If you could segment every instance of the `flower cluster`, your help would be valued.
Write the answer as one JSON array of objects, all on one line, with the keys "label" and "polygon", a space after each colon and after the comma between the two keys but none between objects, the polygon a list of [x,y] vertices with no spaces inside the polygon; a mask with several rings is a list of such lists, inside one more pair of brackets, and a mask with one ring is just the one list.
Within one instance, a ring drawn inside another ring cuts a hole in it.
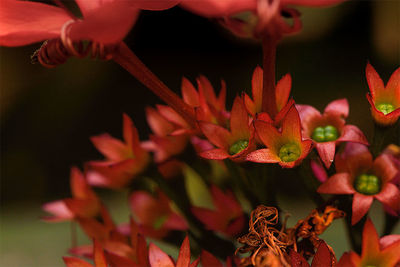
[{"label": "flower cluster", "polygon": [[[380,238],[367,214],[374,199],[382,203],[387,220],[397,221],[400,214],[400,148],[386,140],[386,133],[396,129],[400,115],[400,68],[394,71],[386,86],[369,62],[366,68],[366,78],[370,91],[367,96],[375,126],[375,138],[369,141],[360,128],[346,122],[350,110],[348,101],[344,98],[328,102],[323,114],[311,105],[298,104],[291,98],[292,78],[288,73],[275,83],[275,53],[277,44],[286,34],[298,32],[301,28],[300,12],[290,6],[326,6],[339,3],[344,0],[161,0],[157,1],[133,0],[76,0],[83,18],[72,15],[59,0],[57,6],[30,1],[2,0],[0,12],[0,46],[18,46],[46,40],[34,56],[43,66],[52,67],[64,63],[70,56],[83,57],[91,53],[93,57],[112,60],[124,68],[164,101],[165,105],[148,106],[145,111],[151,134],[142,141],[130,116],[123,114],[122,141],[106,133],[89,138],[104,159],[85,162],[82,168],[72,167],[70,176],[72,197],[44,204],[43,209],[50,214],[42,219],[50,222],[69,221],[77,222],[94,244],[72,247],[70,254],[93,259],[94,266],[109,266],[194,267],[200,263],[204,266],[310,266],[344,266],[395,266],[400,263],[400,236],[391,234],[390,224],[385,229],[385,236]],[[254,69],[251,81],[251,96],[245,92],[235,96],[231,106],[227,100],[228,90],[223,80],[218,94],[207,77],[199,76],[194,86],[187,78],[182,78],[181,97],[172,91],[142,63],[123,41],[142,9],[163,10],[179,4],[183,8],[209,18],[214,18],[237,35],[261,39],[263,49],[263,66]],[[275,191],[287,169],[297,173],[311,197],[316,201],[316,208],[292,227],[287,227],[281,216]],[[345,253],[338,262],[334,250],[319,236],[336,220],[344,217],[357,253],[362,248],[361,257],[355,252]],[[128,193],[130,212],[125,223],[116,224],[94,187],[101,187]],[[182,243],[176,262],[155,244],[160,240],[176,245]],[[76,257],[63,257],[67,266],[93,266],[84,260]],[[192,261],[189,237],[195,256]],[[294,23],[288,24],[285,17],[292,19]]]}]

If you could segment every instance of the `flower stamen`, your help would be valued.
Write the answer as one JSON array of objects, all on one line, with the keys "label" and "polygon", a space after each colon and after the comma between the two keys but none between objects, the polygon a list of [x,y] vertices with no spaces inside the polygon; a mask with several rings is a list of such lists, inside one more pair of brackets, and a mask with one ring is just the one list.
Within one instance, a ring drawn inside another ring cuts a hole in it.
[{"label": "flower stamen", "polygon": [[315,128],[312,134],[312,139],[317,142],[324,142],[333,141],[337,140],[338,136],[338,132],[336,128],[334,126],[328,125],[324,127],[323,128],[322,126]]},{"label": "flower stamen", "polygon": [[380,111],[385,115],[386,115],[394,111],[395,110],[395,106],[389,103],[381,103],[376,106],[376,108]]},{"label": "flower stamen", "polygon": [[229,153],[230,155],[234,155],[241,152],[247,148],[249,143],[249,140],[240,140],[231,145],[229,149]]},{"label": "flower stamen", "polygon": [[292,162],[296,160],[300,157],[301,153],[301,149],[300,148],[297,144],[293,143],[289,143],[282,146],[279,151],[279,158],[284,162]]},{"label": "flower stamen", "polygon": [[356,178],[354,183],[354,187],[356,190],[358,192],[365,195],[374,195],[380,192],[381,190],[381,179],[378,177],[372,174],[364,174],[360,175]]}]

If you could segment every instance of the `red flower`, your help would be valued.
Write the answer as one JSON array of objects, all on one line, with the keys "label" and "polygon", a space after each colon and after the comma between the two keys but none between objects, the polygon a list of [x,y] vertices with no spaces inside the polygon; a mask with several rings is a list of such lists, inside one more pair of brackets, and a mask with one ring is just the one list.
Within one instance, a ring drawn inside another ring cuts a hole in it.
[{"label": "red flower", "polygon": [[231,191],[227,191],[224,193],[216,186],[211,186],[211,192],[215,209],[213,210],[197,207],[193,207],[192,210],[193,214],[210,230],[217,231],[221,232],[228,236],[234,236],[239,233],[243,228],[245,224],[245,217],[242,210],[241,206],[237,201],[235,197]]},{"label": "red flower", "polygon": [[171,230],[186,230],[188,226],[185,220],[171,209],[169,200],[165,194],[160,191],[157,194],[157,198],[153,197],[150,193],[143,191],[136,191],[131,194],[129,200],[130,206],[132,211],[138,219],[140,229],[143,234],[150,237],[159,238],[164,236]]},{"label": "red flower", "polygon": [[[217,267],[224,267],[224,265],[214,256],[210,253],[204,250],[202,250],[200,258],[201,259],[200,261],[202,265],[202,266]],[[234,257],[232,261],[232,257],[228,257],[226,260],[225,267],[239,266],[239,262],[238,258]],[[233,262],[235,262],[235,265],[233,265]]]},{"label": "red flower", "polygon": [[236,97],[232,108],[230,122],[230,131],[218,125],[208,122],[199,121],[200,128],[209,141],[213,144],[218,147],[218,148],[201,152],[200,156],[208,159],[221,160],[229,158],[234,161],[244,161],[247,154],[251,151],[255,149],[254,130],[251,124],[249,126],[249,118],[242,98]]},{"label": "red flower", "polygon": [[386,236],[380,239],[376,230],[373,224],[370,219],[367,219],[363,230],[362,239],[362,251],[361,256],[356,254],[355,252],[344,253],[337,265],[339,267],[361,267],[368,266],[391,267],[397,266],[400,262],[400,235],[396,235]]},{"label": "red flower", "polygon": [[287,74],[281,78],[276,85],[275,90],[276,101],[277,109],[277,114],[274,118],[270,118],[267,113],[259,113],[262,111],[263,77],[263,72],[262,68],[258,66],[253,72],[252,81],[252,93],[253,101],[246,93],[244,96],[245,104],[247,109],[250,114],[254,117],[258,114],[257,118],[268,122],[274,120],[276,125],[279,125],[282,120],[290,108],[294,103],[294,101],[289,99],[291,88],[292,80],[290,74]]},{"label": "red flower", "polygon": [[278,163],[285,168],[291,168],[297,166],[309,153],[312,147],[312,140],[302,140],[300,118],[295,106],[292,106],[283,120],[282,125],[282,130],[278,131],[272,124],[257,120],[254,123],[257,134],[261,141],[267,148],[257,150],[249,154],[246,159],[249,161],[261,163]]},{"label": "red flower", "polygon": [[[321,241],[311,263],[311,267],[331,267],[335,266],[336,260],[336,258],[333,252],[324,241],[321,240]],[[298,253],[293,250],[290,253],[291,262],[291,266],[294,267],[308,267],[310,266],[306,260]]]},{"label": "red flower", "polygon": [[195,267],[199,264],[199,259],[197,259],[191,263],[190,262],[191,258],[189,238],[187,236],[182,243],[176,265],[170,256],[169,256],[154,244],[150,244],[149,249],[149,259],[151,267]]},{"label": "red flower", "polygon": [[[255,0],[207,0],[199,2],[195,0],[183,0],[181,6],[199,15],[207,17],[218,17],[222,18],[221,23],[239,36],[247,36],[261,35],[262,31],[267,30],[273,32],[277,32],[280,34],[285,34],[299,31],[301,28],[301,24],[298,11],[288,7],[291,5],[308,6],[319,7],[331,5],[343,2],[345,0],[275,0],[271,1]],[[287,23],[282,15],[283,13],[287,14],[294,19],[293,26]],[[246,13],[247,11],[251,12],[250,15]],[[246,16],[241,17],[242,14],[246,14]]]},{"label": "red flower", "polygon": [[132,121],[126,114],[123,114],[123,132],[124,142],[114,138],[107,134],[103,134],[98,136],[92,137],[91,140],[96,148],[107,158],[103,161],[93,161],[86,163],[88,180],[91,185],[113,188],[120,188],[126,186],[129,182],[147,166],[150,158],[148,154],[141,146],[137,130]]},{"label": "red flower", "polygon": [[348,115],[349,111],[349,106],[346,99],[341,99],[329,103],[326,107],[323,114],[322,114],[312,106],[306,105],[296,105],[300,115],[303,132],[303,136],[307,138],[311,138],[325,166],[329,168],[334,159],[336,145],[337,145],[343,142],[355,142],[368,145],[368,141],[360,129],[353,125],[345,125],[345,119]]},{"label": "red flower", "polygon": [[95,239],[93,248],[94,260],[94,265],[90,264],[87,262],[81,259],[74,257],[63,257],[64,263],[65,263],[67,267],[107,267],[108,265],[107,261],[105,257],[101,244],[97,241]]},{"label": "red flower", "polygon": [[81,171],[78,168],[74,167],[71,169],[70,180],[70,185],[73,197],[44,204],[42,209],[54,215],[48,216],[43,218],[44,220],[52,222],[56,222],[75,219],[78,218],[91,218],[97,216],[100,212],[101,206],[101,202],[87,183],[85,178]]},{"label": "red flower", "polygon": [[400,115],[400,68],[394,71],[385,87],[383,82],[374,68],[368,63],[366,69],[366,76],[370,91],[370,93],[367,93],[367,98],[370,104],[371,108],[371,113],[376,123],[384,126],[388,126],[393,124],[399,119]]},{"label": "red flower", "polygon": [[73,16],[70,12],[63,8],[36,2],[12,0],[2,0],[0,12],[0,45],[5,46],[19,46],[54,38],[61,38],[65,47],[71,47],[71,42],[85,40],[93,41],[104,45],[120,43],[134,23],[138,15],[139,9],[164,9],[169,8],[177,3],[177,1],[136,1],[114,0],[109,1],[93,0],[76,0],[84,19],[79,19]]},{"label": "red flower", "polygon": [[373,161],[372,156],[365,146],[354,143],[347,143],[344,152],[336,156],[336,174],[332,176],[317,189],[318,193],[331,194],[353,194],[352,217],[352,224],[357,223],[368,211],[372,203],[374,198],[395,210],[399,210],[400,200],[400,191],[391,181],[397,171],[395,167],[387,155],[382,154]]}]

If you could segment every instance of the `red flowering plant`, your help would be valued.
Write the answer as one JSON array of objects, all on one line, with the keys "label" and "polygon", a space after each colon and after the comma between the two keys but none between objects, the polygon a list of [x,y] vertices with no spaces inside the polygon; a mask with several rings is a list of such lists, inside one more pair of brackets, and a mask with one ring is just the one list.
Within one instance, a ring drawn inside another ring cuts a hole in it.
[{"label": "red flowering plant", "polygon": [[353,125],[345,125],[345,119],[348,115],[349,111],[349,106],[346,99],[341,99],[330,102],[325,109],[323,114],[311,106],[307,105],[296,105],[300,115],[303,132],[304,137],[312,139],[315,146],[322,161],[327,168],[329,168],[334,160],[335,150],[337,145],[343,142],[354,142],[366,145],[368,145],[368,141],[360,129]]},{"label": "red flowering plant", "polygon": [[[137,129],[129,116],[124,113],[122,140],[103,134],[91,138],[93,145],[104,156],[104,160],[90,160],[84,163],[84,173],[74,166],[71,171],[70,184],[72,197],[44,204],[43,209],[52,215],[43,218],[49,222],[68,221],[76,222],[93,244],[83,245],[74,242],[69,252],[75,257],[64,257],[66,266],[97,266],[194,267],[201,263],[203,267],[214,266],[266,267],[311,266],[392,266],[399,264],[399,236],[390,235],[399,217],[400,208],[399,169],[399,149],[385,131],[393,130],[395,141],[400,139],[395,127],[400,113],[400,68],[394,72],[385,86],[371,65],[367,64],[367,80],[371,91],[367,95],[373,118],[377,125],[370,143],[359,126],[346,124],[350,106],[345,98],[330,102],[323,113],[308,105],[297,105],[290,97],[292,90],[292,75],[288,73],[276,82],[275,66],[277,44],[286,34],[299,32],[301,28],[300,13],[291,6],[322,7],[344,2],[340,0],[203,0],[122,0],[94,1],[75,0],[83,16],[75,16],[58,0],[54,0],[55,5],[28,1],[2,0],[0,12],[0,46],[21,46],[40,41],[46,41],[33,57],[43,65],[50,68],[63,63],[71,56],[84,57],[89,54],[100,59],[113,60],[135,77],[166,103],[144,109],[150,134],[146,141],[140,141],[139,132],[147,133],[141,123]],[[186,78],[182,78],[181,97],[176,94],[142,63],[123,41],[135,22],[141,9],[159,10],[179,5],[199,15],[216,19],[235,33],[262,39],[263,67],[255,67],[251,80],[251,94],[241,92],[229,103],[235,94],[228,90],[223,79],[218,95],[209,79],[200,75],[195,86]],[[305,191],[316,203],[307,216],[290,227],[283,215],[283,202],[277,194],[294,194],[285,187],[286,179],[303,184]],[[361,256],[353,252],[345,254],[336,264],[335,248],[321,235],[336,220],[344,217],[354,251],[362,249]],[[117,189],[115,193],[127,195],[130,208],[123,224],[114,219],[98,193],[94,187]],[[390,216],[385,215],[384,238],[379,238],[367,214],[374,199],[380,201]],[[174,245],[178,256],[176,261],[161,249],[164,243]],[[92,264],[77,257],[92,259]],[[314,146],[320,157],[311,152]],[[326,194],[336,195],[326,199]]]}]

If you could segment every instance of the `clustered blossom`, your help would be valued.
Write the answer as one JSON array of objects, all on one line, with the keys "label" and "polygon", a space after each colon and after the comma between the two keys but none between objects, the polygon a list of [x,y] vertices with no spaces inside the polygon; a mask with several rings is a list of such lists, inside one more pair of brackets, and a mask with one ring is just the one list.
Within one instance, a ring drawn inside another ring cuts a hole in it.
[{"label": "clustered blossom", "polygon": [[[384,150],[379,143],[385,139],[371,142],[375,156],[370,153],[368,140],[361,129],[346,122],[349,112],[349,104],[346,98],[328,102],[323,114],[310,105],[298,104],[290,96],[292,88],[292,75],[286,74],[276,83],[274,66],[276,44],[286,34],[298,32],[301,28],[300,12],[290,6],[308,6],[319,7],[337,4],[344,0],[166,0],[149,1],[119,0],[76,0],[83,18],[78,18],[65,8],[60,1],[54,1],[58,6],[28,1],[2,0],[0,12],[0,46],[17,46],[46,41],[34,56],[43,66],[50,67],[64,63],[69,56],[83,57],[90,53],[95,57],[114,60],[160,97],[166,103],[146,108],[145,112],[151,133],[145,140],[140,140],[138,130],[128,115],[123,114],[123,140],[104,134],[91,137],[91,141],[105,159],[85,162],[83,171],[76,167],[71,168],[70,183],[72,197],[44,204],[43,209],[50,214],[42,218],[48,222],[71,221],[78,223],[93,244],[71,248],[71,254],[92,259],[94,265],[76,257],[63,257],[66,266],[100,267],[111,266],[177,267],[216,266],[235,266],[277,267],[282,266],[339,266],[347,267],[376,266],[394,267],[400,264],[400,235],[387,235],[380,239],[370,219],[361,220],[366,216],[374,199],[381,202],[385,211],[396,219],[400,214],[400,148],[393,143]],[[264,68],[256,67],[251,78],[251,96],[245,93],[236,96],[231,106],[227,102],[227,86],[223,80],[218,95],[209,80],[203,76],[197,77],[197,88],[186,78],[182,78],[181,97],[175,94],[140,61],[123,41],[142,9],[157,10],[167,9],[178,4],[185,9],[208,18],[214,18],[237,35],[261,39],[263,43]],[[318,203],[317,207],[292,227],[283,222],[273,195],[280,174],[289,168],[301,174],[309,165],[315,177],[300,177]],[[400,68],[394,71],[386,86],[369,62],[365,71],[370,91],[367,95],[372,116],[380,132],[395,127],[400,115]],[[335,220],[347,216],[352,218],[347,227],[363,227],[361,256],[353,252],[345,253],[338,262],[334,250],[320,236]],[[114,222],[106,206],[91,187],[102,187],[117,190],[128,189],[130,210],[129,221],[121,224]],[[192,203],[184,171],[189,164],[205,186],[198,197],[212,206],[207,208]],[[147,238],[175,243],[183,241],[176,261],[154,243],[147,243]],[[341,211],[341,197],[327,199],[318,194],[351,195],[352,207]],[[194,163],[185,155],[194,151],[201,160]],[[201,256],[191,258],[190,242],[194,242],[194,254]],[[284,17],[292,19],[294,23],[288,24]],[[235,249],[235,237],[241,247]],[[259,205],[268,201],[271,206]],[[245,222],[249,219],[248,229]]]}]

